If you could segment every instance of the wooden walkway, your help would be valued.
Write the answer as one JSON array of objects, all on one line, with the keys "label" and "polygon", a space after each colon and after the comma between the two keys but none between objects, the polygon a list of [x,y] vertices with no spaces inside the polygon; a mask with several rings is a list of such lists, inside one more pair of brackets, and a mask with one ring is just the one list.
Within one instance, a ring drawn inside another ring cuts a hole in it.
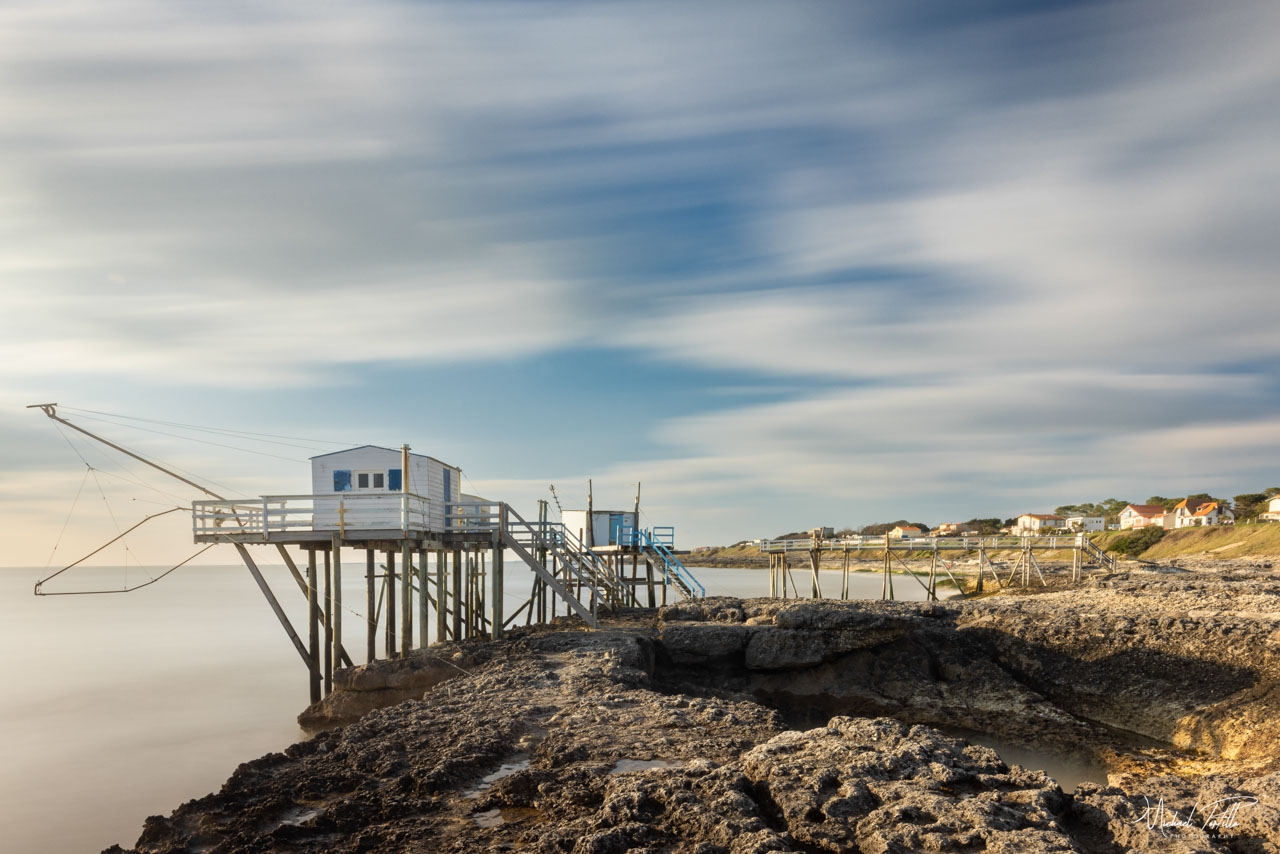
[{"label": "wooden walkway", "polygon": [[[1097,546],[1084,534],[1042,536],[1021,536],[900,538],[859,536],[849,538],[829,539],[817,536],[767,541],[760,545],[760,552],[770,555],[770,595],[779,598],[800,597],[800,591],[791,568],[791,555],[806,557],[810,572],[810,596],[822,598],[819,570],[823,556],[839,556],[843,573],[841,598],[848,598],[848,580],[851,559],[883,555],[882,599],[894,599],[893,572],[895,565],[924,587],[928,600],[936,600],[939,577],[945,574],[962,594],[965,588],[956,576],[955,558],[960,555],[977,555],[975,592],[984,592],[984,579],[989,576],[999,589],[1018,583],[1025,588],[1037,581],[1048,586],[1036,556],[1037,552],[1070,550],[1072,554],[1072,582],[1080,581],[1085,563],[1092,563],[1108,570],[1115,570],[1116,559]],[[1017,558],[1010,563],[1005,556],[1016,552]],[[927,568],[927,581],[922,579]]]}]

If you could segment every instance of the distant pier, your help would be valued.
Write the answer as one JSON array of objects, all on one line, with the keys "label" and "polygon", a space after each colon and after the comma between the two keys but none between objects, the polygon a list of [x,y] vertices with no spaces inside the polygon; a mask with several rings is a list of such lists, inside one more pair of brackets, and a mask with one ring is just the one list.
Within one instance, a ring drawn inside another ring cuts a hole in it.
[{"label": "distant pier", "polygon": [[[976,554],[978,561],[975,591],[983,592],[986,577],[999,589],[1017,584],[1024,587],[1047,584],[1036,556],[1037,552],[1070,550],[1072,554],[1072,582],[1080,582],[1084,565],[1090,562],[1109,570],[1115,569],[1117,561],[1084,535],[896,538],[889,535],[836,538],[824,535],[831,530],[817,528],[807,537],[773,540],[760,543],[760,552],[769,555],[770,596],[778,598],[801,597],[801,593],[791,566],[791,555],[807,561],[809,570],[809,593],[814,598],[822,598],[819,570],[823,556],[840,555],[843,580],[840,599],[848,599],[850,558],[883,554],[882,599],[894,600],[893,571],[896,565],[925,589],[927,600],[936,601],[939,576],[946,575],[962,593],[965,589],[956,576],[955,558],[961,554]],[[1012,562],[993,559],[992,554],[1005,555],[1016,552],[1017,558]]]}]

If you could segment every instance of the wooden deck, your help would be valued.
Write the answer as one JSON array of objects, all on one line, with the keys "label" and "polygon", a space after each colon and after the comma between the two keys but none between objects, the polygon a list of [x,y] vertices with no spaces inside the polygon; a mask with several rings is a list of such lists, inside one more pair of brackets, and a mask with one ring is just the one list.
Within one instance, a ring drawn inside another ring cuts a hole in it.
[{"label": "wooden deck", "polygon": [[[632,579],[625,578],[620,555],[602,556],[586,546],[562,524],[547,521],[545,501],[540,503],[538,522],[528,522],[506,503],[456,502],[433,508],[429,498],[408,493],[342,494],[265,496],[255,500],[203,500],[192,503],[193,537],[197,544],[233,543],[310,672],[312,701],[331,690],[333,667],[352,662],[341,641],[343,551],[364,551],[360,565],[366,578],[367,661],[376,658],[380,624],[385,630],[386,657],[402,656],[429,643],[428,626],[435,626],[435,641],[485,637],[500,638],[522,613],[527,623],[554,620],[560,612],[596,626],[598,609],[642,605],[641,588],[646,586],[650,605],[659,586],[665,605],[668,586],[686,596],[701,595],[701,585],[678,574],[682,567],[660,548],[631,548]],[[308,601],[306,641],[292,626],[248,550],[248,546],[273,546]],[[504,604],[504,558],[510,552],[531,570],[534,582],[530,597],[511,614]],[[301,548],[305,555],[305,572],[297,566],[287,547]],[[644,581],[636,582],[638,562],[646,563]],[[441,529],[433,529],[432,520],[444,520]]]}]

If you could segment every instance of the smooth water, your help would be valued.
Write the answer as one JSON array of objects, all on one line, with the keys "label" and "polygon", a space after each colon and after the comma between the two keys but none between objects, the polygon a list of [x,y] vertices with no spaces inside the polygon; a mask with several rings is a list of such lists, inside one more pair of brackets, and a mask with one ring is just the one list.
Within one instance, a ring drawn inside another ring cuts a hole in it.
[{"label": "smooth water", "polygon": [[983,733],[964,732],[959,734],[972,744],[984,746],[996,751],[1007,765],[1020,765],[1027,768],[1042,770],[1057,782],[1064,792],[1072,793],[1080,783],[1088,781],[1107,783],[1107,769],[1100,764],[1078,756],[1072,756],[1057,752],[1035,749],[1013,744],[991,734]]},{"label": "smooth water", "polygon": [[[185,801],[217,790],[239,763],[285,747],[305,737],[294,719],[310,700],[304,665],[246,569],[238,566],[183,567],[154,585],[126,594],[34,597],[32,590],[41,570],[0,568],[0,647],[8,651],[0,697],[0,838],[10,851],[98,851],[114,843],[132,846],[148,814],[167,814]],[[362,561],[344,565],[344,640],[356,663],[364,662],[365,569]],[[763,596],[769,591],[766,569],[695,569],[710,595]],[[140,569],[91,568],[74,570],[46,586],[48,590],[119,588],[151,577]],[[296,629],[305,634],[305,599],[283,566],[262,566],[263,570]],[[530,574],[507,561],[506,608],[511,614],[528,596]],[[879,574],[851,573],[851,595],[879,599],[882,580]],[[895,577],[898,598],[923,598],[923,589],[906,576]],[[822,589],[829,595],[840,592],[840,572],[823,571]]]}]

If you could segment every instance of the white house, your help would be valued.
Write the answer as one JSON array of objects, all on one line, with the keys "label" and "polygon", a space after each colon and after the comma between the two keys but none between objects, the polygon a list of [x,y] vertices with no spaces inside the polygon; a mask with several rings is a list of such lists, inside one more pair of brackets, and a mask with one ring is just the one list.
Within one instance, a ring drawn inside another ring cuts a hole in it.
[{"label": "white house", "polygon": [[924,537],[925,533],[920,527],[907,525],[909,526],[896,526],[888,532],[888,536],[893,539],[906,539]]},{"label": "white house", "polygon": [[637,517],[635,511],[599,510],[591,511],[591,526],[588,530],[587,510],[563,510],[561,516],[562,522],[569,533],[578,538],[589,548],[619,544],[624,529],[630,529],[634,531],[637,527]]},{"label": "white house", "polygon": [[1120,529],[1132,529],[1150,526],[1165,526],[1166,514],[1165,507],[1158,505],[1137,505],[1129,504],[1119,514]]},{"label": "white house", "polygon": [[1064,517],[1052,514],[1023,514],[1017,517],[1017,522],[1012,533],[1022,535],[1033,535],[1059,531],[1066,525]]},{"label": "white house", "polygon": [[1098,517],[1078,515],[1066,517],[1064,521],[1064,527],[1074,531],[1089,532],[1097,532],[1105,530],[1105,517]]},{"label": "white house", "polygon": [[1201,499],[1183,499],[1174,509],[1172,515],[1175,528],[1182,528],[1211,525],[1229,524],[1234,522],[1234,515],[1230,508],[1218,502]]},{"label": "white house", "polygon": [[1280,521],[1280,496],[1276,496],[1268,500],[1268,511],[1261,514],[1257,517],[1261,520],[1272,521]]},{"label": "white house", "polygon": [[[339,497],[343,498],[342,521],[347,527],[396,529],[402,527],[403,494],[420,497],[412,500],[413,511],[424,515],[427,530],[444,532],[451,527],[446,515],[452,509],[447,506],[460,500],[461,469],[428,456],[410,453],[407,481],[404,474],[404,451],[369,445],[311,457],[312,473],[312,493],[316,498],[314,526],[319,529],[339,527]],[[319,497],[331,495],[336,498],[326,501]]]}]

